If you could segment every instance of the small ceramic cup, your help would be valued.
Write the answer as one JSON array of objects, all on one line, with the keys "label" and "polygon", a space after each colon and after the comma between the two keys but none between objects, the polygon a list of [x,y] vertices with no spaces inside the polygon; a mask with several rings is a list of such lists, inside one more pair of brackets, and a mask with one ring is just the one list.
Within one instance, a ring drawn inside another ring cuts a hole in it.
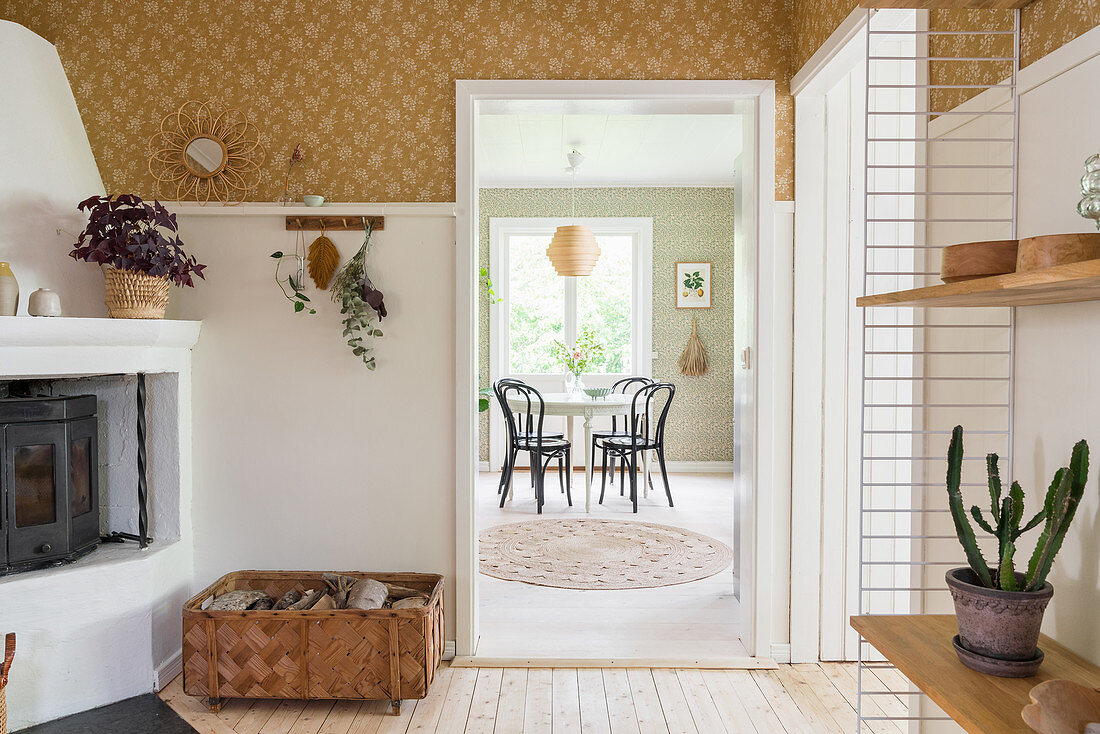
[{"label": "small ceramic cup", "polygon": [[303,202],[306,206],[313,207],[323,206],[324,202],[324,197],[319,195],[304,195],[302,198]]},{"label": "small ceramic cup", "polygon": [[51,290],[42,288],[33,292],[30,296],[28,302],[28,312],[31,316],[50,317],[57,317],[62,315],[61,303],[59,295]]}]

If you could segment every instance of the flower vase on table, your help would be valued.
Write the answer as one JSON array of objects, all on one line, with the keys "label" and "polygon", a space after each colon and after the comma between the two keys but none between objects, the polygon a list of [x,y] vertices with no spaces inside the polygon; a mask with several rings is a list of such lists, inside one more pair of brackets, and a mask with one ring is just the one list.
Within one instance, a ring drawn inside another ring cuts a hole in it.
[{"label": "flower vase on table", "polygon": [[602,344],[598,341],[594,332],[590,327],[584,327],[579,334],[575,344],[571,347],[566,346],[562,341],[554,341],[554,349],[557,357],[564,367],[565,392],[572,394],[583,393],[584,385],[581,379],[581,374],[595,365],[599,358],[603,356],[604,350]]}]

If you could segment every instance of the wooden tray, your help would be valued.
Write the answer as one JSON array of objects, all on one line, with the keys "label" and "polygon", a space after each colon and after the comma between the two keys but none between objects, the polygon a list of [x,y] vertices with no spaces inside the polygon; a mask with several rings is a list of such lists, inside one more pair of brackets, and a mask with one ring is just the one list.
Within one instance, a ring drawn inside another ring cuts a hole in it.
[{"label": "wooden tray", "polygon": [[996,240],[957,244],[944,247],[941,253],[941,278],[944,282],[949,283],[1015,272],[1017,263],[1017,240]]},{"label": "wooden tray", "polygon": [[1072,233],[1039,236],[1020,239],[1016,262],[1016,272],[1025,272],[1089,260],[1100,259],[1100,233]]}]

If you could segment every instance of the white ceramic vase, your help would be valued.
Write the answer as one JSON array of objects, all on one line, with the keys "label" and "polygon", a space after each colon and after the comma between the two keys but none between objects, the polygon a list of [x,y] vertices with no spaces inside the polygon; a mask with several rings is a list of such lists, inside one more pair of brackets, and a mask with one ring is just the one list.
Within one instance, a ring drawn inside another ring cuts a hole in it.
[{"label": "white ceramic vase", "polygon": [[29,297],[28,302],[28,312],[31,316],[48,317],[56,317],[61,316],[62,311],[60,298],[58,294],[49,289],[41,288],[32,293]]},{"label": "white ceramic vase", "polygon": [[18,282],[11,270],[9,263],[0,261],[0,316],[15,316],[18,307],[19,291]]}]

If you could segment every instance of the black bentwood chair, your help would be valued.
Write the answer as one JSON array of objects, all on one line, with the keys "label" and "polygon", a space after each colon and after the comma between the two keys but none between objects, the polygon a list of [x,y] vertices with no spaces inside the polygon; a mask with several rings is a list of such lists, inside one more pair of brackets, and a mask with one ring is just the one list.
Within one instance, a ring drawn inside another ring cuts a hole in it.
[{"label": "black bentwood chair", "polygon": [[[516,452],[514,448],[514,444],[509,433],[505,461],[502,468],[501,477],[498,487],[498,495],[510,487],[515,465]],[[504,414],[506,429],[511,411],[501,394],[500,388],[507,383],[526,385],[523,381],[516,378],[503,378],[493,384],[493,391]],[[543,438],[563,438],[563,432],[543,431]],[[523,439],[528,435],[525,431],[521,431],[518,436]],[[534,471],[531,471],[531,486],[534,487]]]},{"label": "black bentwood chair", "polygon": [[[656,451],[670,508],[674,506],[668,480],[664,454],[664,434],[667,417],[676,389],[672,383],[655,383],[643,387],[636,392],[632,401],[630,423],[632,434],[628,437],[614,437],[604,440],[603,444],[608,452],[618,457],[624,464],[629,460],[630,494],[634,514],[638,511],[637,463],[639,455],[646,451]],[[602,484],[600,498],[601,504],[604,497],[604,488]]]},{"label": "black bentwood chair", "polygon": [[[602,474],[605,481],[608,470],[608,451],[598,444],[602,440],[615,437],[627,437],[631,435],[626,424],[626,417],[622,418],[623,422],[622,429],[618,424],[619,416],[612,416],[612,425],[610,430],[600,430],[592,432],[592,441],[589,450],[594,462],[597,448],[602,449]],[[612,394],[617,393],[625,394],[636,391],[642,386],[655,383],[652,379],[640,376],[621,378],[612,384]],[[625,467],[620,464],[620,496],[624,491]],[[611,483],[614,484],[615,464],[615,458],[612,456],[610,468],[611,476]]]},{"label": "black bentwood chair", "polygon": [[[498,395],[505,412],[509,446],[509,474],[514,467],[516,458],[521,451],[530,453],[530,469],[534,476],[537,512],[541,514],[545,499],[544,487],[546,470],[551,460],[558,459],[559,483],[566,495],[568,505],[572,507],[571,492],[571,470],[566,472],[566,467],[571,467],[571,443],[566,439],[548,437],[543,429],[545,406],[542,396],[534,387],[518,381],[501,381],[498,385]],[[500,507],[504,506],[511,485],[510,478],[501,494]],[[507,403],[511,396],[520,406],[514,408]]]}]

